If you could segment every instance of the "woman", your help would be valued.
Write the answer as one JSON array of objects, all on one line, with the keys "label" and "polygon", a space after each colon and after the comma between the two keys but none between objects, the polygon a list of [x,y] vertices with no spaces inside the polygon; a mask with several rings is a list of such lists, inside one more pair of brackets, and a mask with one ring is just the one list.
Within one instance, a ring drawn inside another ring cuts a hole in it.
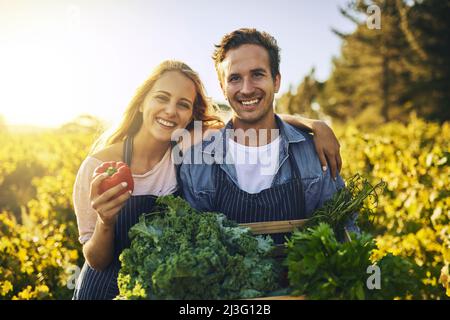
[{"label": "woman", "polygon": [[[151,211],[158,196],[177,193],[177,179],[176,170],[171,158],[171,135],[176,129],[191,128],[195,120],[204,122],[203,128],[220,127],[224,125],[220,119],[211,115],[211,105],[206,96],[204,88],[197,74],[184,63],[176,61],[165,61],[158,66],[138,90],[125,112],[121,125],[111,136],[97,142],[90,154],[83,162],[79,170],[74,187],[74,206],[85,260],[74,294],[74,299],[112,299],[118,295],[117,277],[120,266],[118,258],[123,249],[129,247],[128,231],[138,220],[140,213]],[[114,195],[127,186],[118,185],[100,195],[98,189],[101,182],[106,176],[102,175],[92,178],[95,167],[106,161],[123,161],[129,165],[133,175],[135,187],[133,193],[128,192],[114,199]],[[320,140],[318,136],[324,134],[324,140],[328,141],[331,133],[334,143],[338,144],[330,129],[322,127],[316,134],[316,140]],[[300,118],[284,117],[284,119],[300,127],[307,128]],[[322,143],[316,141],[317,148],[322,151]]]}]

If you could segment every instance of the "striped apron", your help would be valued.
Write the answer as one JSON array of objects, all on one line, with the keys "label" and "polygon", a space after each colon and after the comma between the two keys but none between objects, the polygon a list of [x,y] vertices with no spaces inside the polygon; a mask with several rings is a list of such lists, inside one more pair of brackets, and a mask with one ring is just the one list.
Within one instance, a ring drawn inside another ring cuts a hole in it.
[{"label": "striped apron", "polygon": [[[304,219],[306,217],[305,208],[305,197],[303,187],[301,180],[301,174],[292,152],[289,151],[289,160],[293,177],[288,182],[265,189],[258,193],[252,194],[242,190],[237,186],[220,166],[216,164],[214,169],[215,181],[215,188],[216,192],[213,203],[214,207],[213,211],[217,211],[223,213],[230,219],[240,223],[244,223],[274,221]],[[279,233],[270,235],[276,244],[283,244],[288,233]]]},{"label": "striped apron", "polygon": [[[154,207],[156,196],[150,195],[140,195],[138,196],[131,196],[119,213],[117,221],[115,225],[114,244],[114,256],[113,261],[105,270],[99,271],[94,270],[85,262],[78,278],[73,297],[74,300],[110,300],[116,297],[119,293],[117,283],[117,279],[120,266],[119,256],[124,249],[129,247],[131,242],[128,236],[128,233],[131,227],[138,222],[139,216],[143,213],[151,212]],[[123,159],[130,167],[132,154],[132,138],[127,138],[124,144]]]}]

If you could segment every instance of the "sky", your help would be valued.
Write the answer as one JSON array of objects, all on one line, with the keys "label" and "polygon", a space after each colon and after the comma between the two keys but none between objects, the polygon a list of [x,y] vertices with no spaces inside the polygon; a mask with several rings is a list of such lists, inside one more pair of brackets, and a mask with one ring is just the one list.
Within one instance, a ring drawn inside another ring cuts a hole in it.
[{"label": "sky", "polygon": [[114,122],[119,119],[138,86],[143,82],[158,63],[167,59],[175,59],[184,61],[200,74],[209,95],[217,102],[224,102],[211,56],[214,48],[224,34],[242,27],[253,27],[270,33],[276,38],[281,49],[281,94],[298,85],[314,66],[317,78],[322,81],[327,79],[331,71],[331,58],[339,54],[341,42],[337,36],[332,33],[331,28],[346,32],[352,32],[355,26],[339,13],[339,6],[345,6],[348,0],[236,0],[222,1],[192,0],[188,1],[162,0],[133,1],[129,0],[92,1],[44,0],[38,1],[0,0],[0,113],[8,124],[56,127],[86,113],[99,117],[108,122]]}]

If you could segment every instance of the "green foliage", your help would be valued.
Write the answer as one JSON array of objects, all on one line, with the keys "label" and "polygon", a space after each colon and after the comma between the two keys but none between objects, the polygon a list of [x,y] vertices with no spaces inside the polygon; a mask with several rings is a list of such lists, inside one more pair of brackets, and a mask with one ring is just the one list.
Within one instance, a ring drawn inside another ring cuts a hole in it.
[{"label": "green foliage", "polygon": [[397,297],[407,297],[413,293],[415,288],[419,286],[419,281],[414,276],[414,265],[406,259],[390,255],[383,258],[378,262],[381,272],[382,285],[380,289],[369,289],[366,283],[369,276],[367,269],[372,263],[370,258],[376,246],[374,239],[368,234],[364,233],[358,237],[353,237],[352,241],[341,243],[337,240],[331,227],[325,223],[320,223],[314,228],[309,228],[304,231],[296,231],[287,243],[287,257],[286,262],[289,271],[288,278],[294,294],[305,295],[310,299],[391,299]]},{"label": "green foliage", "polygon": [[[332,59],[333,69],[329,78],[322,83],[315,79],[313,72],[305,76],[295,92],[287,92],[277,102],[277,110],[281,112],[294,113],[326,119],[324,114],[344,123],[349,121],[362,126],[371,125],[375,126],[391,120],[407,121],[409,114],[414,111],[421,117],[437,121],[445,121],[450,119],[450,62],[450,21],[448,17],[450,6],[449,1],[433,0],[359,0],[349,2],[340,10],[343,16],[355,25],[354,31],[347,34],[333,30],[342,41],[340,54]],[[374,12],[368,12],[368,8],[375,4],[381,12],[379,29],[369,26]]]},{"label": "green foliage", "polygon": [[0,133],[0,139],[3,143],[0,152],[0,299],[71,299],[73,292],[68,286],[75,274],[75,266],[81,266],[83,257],[78,239],[77,225],[72,203],[72,189],[78,169],[94,138],[92,134],[46,130],[29,133]]},{"label": "green foliage", "polygon": [[143,215],[138,224],[132,227],[129,234],[132,241],[130,248],[124,250],[120,257],[122,265],[118,279],[120,294],[119,298],[134,299],[144,298],[151,299],[228,299],[256,297],[277,289],[278,273],[276,262],[269,257],[273,246],[271,237],[253,237],[248,228],[243,228],[226,219],[224,215],[213,213],[201,213],[193,209],[183,199],[172,196],[165,196],[158,199],[159,211]]},{"label": "green foliage", "polygon": [[405,258],[389,253],[375,264],[380,268],[381,276],[380,290],[370,290],[370,299],[383,299],[410,298],[414,298],[416,299],[421,298],[421,292],[425,289],[424,285],[420,280],[422,271],[411,259]]},{"label": "green foliage", "polygon": [[[411,117],[406,125],[393,122],[379,126],[374,130],[359,131],[350,121],[342,130],[335,128],[342,148],[343,166],[342,177],[352,177],[357,171],[374,186],[381,180],[387,183],[384,193],[378,195],[378,207],[370,207],[373,212],[373,225],[364,219],[369,216],[362,213],[359,217],[359,226],[374,235],[378,249],[372,252],[372,262],[377,261],[390,254],[403,257],[420,267],[412,276],[424,284],[417,286],[419,293],[410,295],[422,299],[443,299],[450,295],[450,194],[448,188],[450,184],[450,127],[448,123],[438,124]],[[69,131],[53,131],[26,133],[0,133],[1,146],[0,155],[0,250],[0,299],[69,299],[74,292],[67,287],[70,267],[82,265],[83,260],[72,202],[72,188],[77,170],[85,157],[95,136],[85,130],[75,132],[73,125]],[[401,268],[392,263],[387,267],[395,271]],[[396,278],[385,284],[382,277],[382,288],[387,288]],[[139,286],[135,285],[134,294],[139,294]],[[264,240],[258,245],[269,246]],[[228,220],[221,222],[230,228]],[[413,292],[415,288],[410,282],[409,286]]]},{"label": "green foliage", "polygon": [[380,257],[388,253],[412,259],[423,271],[416,274],[426,285],[422,290],[420,299],[441,299],[446,297],[445,288],[450,298],[450,278],[447,273],[450,260],[450,194],[448,190],[450,183],[450,127],[448,123],[438,124],[411,117],[407,125],[393,122],[380,126],[375,130],[362,132],[351,125],[337,130],[344,164],[342,173],[342,177],[349,177],[358,172],[373,184],[381,180],[386,181],[385,192],[378,195],[378,205],[373,210],[373,224],[369,224],[364,215],[360,216],[361,225],[376,237]]},{"label": "green foliage", "polygon": [[71,293],[67,286],[69,276],[68,268],[75,263],[79,257],[78,250],[68,248],[65,244],[64,235],[67,230],[66,224],[46,223],[40,224],[28,223],[28,216],[25,224],[18,224],[13,215],[7,212],[1,212],[0,219],[0,299],[57,299],[70,298]]},{"label": "green foliage", "polygon": [[355,215],[368,217],[372,217],[372,209],[371,207],[376,205],[378,197],[377,190],[382,191],[385,183],[382,181],[373,186],[364,178],[357,174],[346,181],[346,186],[334,194],[332,198],[325,202],[323,206],[315,210],[308,222],[308,226],[312,226],[322,222],[329,224],[337,235],[338,239],[344,239],[344,227],[349,221],[355,218]]}]

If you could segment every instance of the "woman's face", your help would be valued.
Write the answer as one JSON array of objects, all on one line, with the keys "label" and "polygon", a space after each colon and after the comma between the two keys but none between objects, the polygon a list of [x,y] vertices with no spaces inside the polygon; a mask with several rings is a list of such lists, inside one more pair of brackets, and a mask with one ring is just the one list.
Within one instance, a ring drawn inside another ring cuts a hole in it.
[{"label": "woman's face", "polygon": [[180,72],[176,71],[167,71],[156,82],[151,90],[147,95],[140,109],[143,114],[143,128],[156,139],[162,141],[167,142],[171,140],[171,134],[177,129],[184,129],[189,123],[193,116],[193,110],[196,93],[196,88],[194,82]]}]

